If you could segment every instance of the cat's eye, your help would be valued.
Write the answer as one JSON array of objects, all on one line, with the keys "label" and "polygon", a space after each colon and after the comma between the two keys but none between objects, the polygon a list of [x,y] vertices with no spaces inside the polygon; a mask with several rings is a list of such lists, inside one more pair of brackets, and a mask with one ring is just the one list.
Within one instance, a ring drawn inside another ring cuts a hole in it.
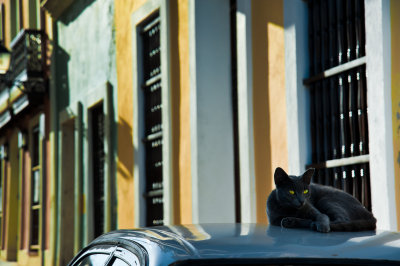
[{"label": "cat's eye", "polygon": [[310,190],[306,189],[302,192],[305,194],[307,194],[309,191]]},{"label": "cat's eye", "polygon": [[292,196],[293,195],[296,193],[292,190],[289,190],[289,192]]}]

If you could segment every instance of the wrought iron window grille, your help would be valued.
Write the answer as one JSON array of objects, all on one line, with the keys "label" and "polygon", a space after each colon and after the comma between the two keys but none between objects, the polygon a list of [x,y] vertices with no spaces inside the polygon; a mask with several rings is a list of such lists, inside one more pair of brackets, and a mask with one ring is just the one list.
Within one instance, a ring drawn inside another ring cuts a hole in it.
[{"label": "wrought iron window grille", "polygon": [[351,194],[360,200],[366,208],[371,209],[370,194],[369,171],[367,102],[366,83],[366,71],[364,13],[364,0],[307,0],[309,14],[309,26],[308,31],[310,66],[310,77],[303,80],[303,84],[309,89],[310,97],[310,107],[312,162],[306,166],[318,169],[318,173],[314,177],[314,182],[337,187]]},{"label": "wrought iron window grille", "polygon": [[143,74],[142,90],[144,102],[144,107],[142,111],[145,126],[142,141],[144,145],[145,163],[146,188],[143,196],[146,202],[146,225],[161,225],[164,221],[163,209],[164,203],[163,194],[163,159],[162,155],[163,147],[163,137],[162,114],[163,110],[162,97],[162,80],[161,65],[160,20],[159,13],[153,15],[142,24],[140,29],[142,45],[142,62]]}]

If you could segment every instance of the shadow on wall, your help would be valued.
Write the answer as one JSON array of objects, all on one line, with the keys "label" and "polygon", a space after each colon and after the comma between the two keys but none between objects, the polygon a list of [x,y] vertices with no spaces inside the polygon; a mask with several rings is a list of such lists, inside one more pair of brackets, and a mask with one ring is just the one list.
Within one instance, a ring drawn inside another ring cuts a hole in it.
[{"label": "shadow on wall", "polygon": [[57,45],[55,49],[56,55],[56,83],[57,97],[58,105],[57,103],[58,111],[63,110],[69,105],[70,101],[69,78],[68,64],[70,59],[69,54],[61,47]]},{"label": "shadow on wall", "polygon": [[59,19],[60,21],[66,25],[73,21],[88,7],[94,2],[96,1],[94,0],[76,0],[78,1],[74,1],[68,9],[67,7],[67,9]]},{"label": "shadow on wall", "polygon": [[[172,135],[173,155],[172,153],[173,175],[173,185],[176,191],[180,191],[180,178],[182,178],[180,174],[180,162],[184,163],[187,162],[187,158],[182,158],[180,146],[181,126],[180,109],[181,105],[180,76],[181,71],[179,47],[179,23],[178,4],[176,0],[170,2],[171,22],[171,34],[170,38],[171,50],[171,77],[172,75],[171,84],[171,98],[172,128],[173,130]],[[179,193],[174,193],[174,223],[181,223],[181,214],[180,209],[181,205],[180,200]]]},{"label": "shadow on wall", "polygon": [[132,129],[131,125],[127,121],[120,117],[118,121],[118,139],[124,140],[123,147],[120,152],[118,159],[119,162],[117,171],[120,175],[126,179],[133,177],[133,159],[132,157],[134,153],[133,148],[133,142]]}]

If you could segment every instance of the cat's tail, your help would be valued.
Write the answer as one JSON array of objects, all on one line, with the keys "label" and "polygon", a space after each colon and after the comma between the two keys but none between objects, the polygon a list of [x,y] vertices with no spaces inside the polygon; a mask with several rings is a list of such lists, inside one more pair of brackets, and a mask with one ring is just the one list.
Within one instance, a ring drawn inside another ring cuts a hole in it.
[{"label": "cat's tail", "polygon": [[360,231],[375,230],[376,228],[376,220],[373,216],[372,218],[365,220],[355,220],[347,222],[332,222],[330,223],[330,227],[331,231]]}]

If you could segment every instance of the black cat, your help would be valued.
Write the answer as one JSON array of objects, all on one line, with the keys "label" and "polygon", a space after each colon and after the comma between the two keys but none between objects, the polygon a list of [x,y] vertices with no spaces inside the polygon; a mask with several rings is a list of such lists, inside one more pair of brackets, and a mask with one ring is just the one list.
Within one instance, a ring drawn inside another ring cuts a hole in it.
[{"label": "black cat", "polygon": [[376,219],[359,201],[349,194],[335,188],[311,183],[310,182],[315,170],[311,169],[307,170],[302,176],[288,176],[284,170],[278,167],[275,171],[274,177],[276,189],[272,191],[267,200],[267,214],[271,224],[289,228],[310,228],[319,232],[340,231],[355,231],[374,230],[376,227]]}]

